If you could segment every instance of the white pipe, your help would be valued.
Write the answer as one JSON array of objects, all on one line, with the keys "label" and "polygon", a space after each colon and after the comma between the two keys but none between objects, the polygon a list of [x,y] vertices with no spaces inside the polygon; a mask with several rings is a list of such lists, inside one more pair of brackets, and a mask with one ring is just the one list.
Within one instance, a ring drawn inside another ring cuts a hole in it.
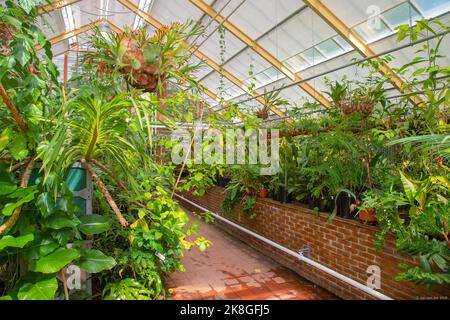
[{"label": "white pipe", "polygon": [[266,243],[290,255],[295,257],[304,262],[320,270],[333,276],[338,279],[351,285],[358,289],[375,297],[381,300],[393,300],[392,298],[381,293],[348,277],[337,272],[325,266],[320,264],[313,260],[306,257],[301,253],[298,253],[262,236],[243,227],[201,206],[187,199],[180,195],[175,193],[176,196],[190,204],[195,206],[200,209],[210,213],[214,217]]}]

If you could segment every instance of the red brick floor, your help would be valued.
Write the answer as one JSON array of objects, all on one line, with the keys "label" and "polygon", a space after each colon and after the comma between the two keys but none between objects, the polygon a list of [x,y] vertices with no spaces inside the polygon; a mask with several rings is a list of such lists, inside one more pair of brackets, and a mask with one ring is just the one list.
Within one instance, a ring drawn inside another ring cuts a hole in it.
[{"label": "red brick floor", "polygon": [[213,243],[205,252],[200,252],[196,247],[184,255],[183,262],[187,271],[172,274],[167,281],[167,286],[172,294],[172,299],[187,300],[198,300],[202,299],[217,300],[229,299],[234,300],[285,300],[289,299],[296,300],[321,300],[338,299],[333,295],[320,288],[270,259],[241,241],[236,239],[213,224],[201,223],[199,230],[201,235]]}]

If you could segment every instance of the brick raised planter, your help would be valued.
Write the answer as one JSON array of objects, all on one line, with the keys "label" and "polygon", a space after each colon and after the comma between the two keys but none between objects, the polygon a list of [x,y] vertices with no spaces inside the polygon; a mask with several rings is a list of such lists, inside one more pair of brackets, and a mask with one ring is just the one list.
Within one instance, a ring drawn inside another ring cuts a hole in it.
[{"label": "brick raised planter", "polygon": [[[432,292],[421,286],[417,286],[407,282],[394,280],[395,276],[401,271],[397,264],[402,263],[413,265],[417,263],[413,258],[399,254],[395,249],[394,237],[388,237],[382,253],[377,252],[373,247],[373,240],[377,231],[376,227],[363,224],[357,221],[335,218],[331,224],[327,224],[328,214],[318,214],[300,204],[284,204],[268,199],[259,199],[255,208],[256,218],[248,220],[238,209],[234,213],[234,217],[227,217],[235,222],[279,244],[296,251],[304,247],[312,248],[310,258],[360,283],[365,284],[369,276],[366,272],[369,266],[376,265],[381,268],[381,287],[380,292],[395,299],[450,299],[450,287],[435,287]],[[216,222],[224,229],[243,240],[258,250],[270,256],[309,280],[345,299],[373,299],[373,297],[278,250],[222,222]],[[220,206],[224,196],[224,189],[219,187],[211,187],[202,198],[184,193],[184,197],[216,213],[221,212]],[[181,202],[184,206],[194,211],[199,211],[194,206]]]}]

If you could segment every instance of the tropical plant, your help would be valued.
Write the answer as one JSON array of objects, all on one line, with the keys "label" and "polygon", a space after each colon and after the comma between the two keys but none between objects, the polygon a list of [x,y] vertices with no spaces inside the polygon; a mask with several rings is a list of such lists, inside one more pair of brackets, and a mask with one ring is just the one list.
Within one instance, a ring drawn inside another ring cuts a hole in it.
[{"label": "tropical plant", "polygon": [[187,62],[193,48],[184,39],[200,34],[203,29],[199,26],[192,27],[193,23],[192,19],[183,24],[175,23],[159,28],[153,36],[149,35],[145,25],[136,30],[126,27],[123,33],[111,33],[106,36],[97,27],[91,38],[92,47],[96,50],[84,56],[84,60],[90,64],[96,76],[105,76],[109,78],[113,75],[113,79],[123,79],[131,86],[150,92],[163,92],[167,81],[171,81],[183,86],[188,85],[197,86],[192,74],[199,68],[200,64],[191,64]]},{"label": "tropical plant", "polygon": [[271,92],[267,92],[267,90],[265,90],[264,95],[264,103],[263,107],[256,112],[256,116],[259,118],[264,120],[267,119],[269,115],[269,111],[273,108],[277,108],[284,107],[288,105],[289,105],[289,101],[287,99],[280,97],[281,90]]},{"label": "tropical plant", "polygon": [[[65,268],[72,263],[89,273],[101,273],[105,270],[123,270],[131,281],[120,281],[120,276],[109,272],[98,276],[102,279],[109,277],[110,286],[105,288],[105,297],[131,297],[131,295],[113,295],[118,290],[133,290],[137,282],[149,286],[139,296],[154,299],[163,295],[162,279],[166,273],[182,269],[180,259],[183,251],[197,244],[203,251],[210,243],[201,237],[188,241],[184,238],[195,231],[196,225],[188,226],[188,218],[161,186],[170,188],[174,185],[173,166],[158,164],[154,157],[156,149],[151,124],[163,121],[152,116],[156,111],[163,115],[169,128],[174,122],[163,108],[161,98],[170,103],[170,97],[160,97],[127,90],[116,60],[108,60],[114,72],[108,75],[85,77],[82,87],[72,91],[64,90],[57,81],[58,71],[52,60],[51,47],[34,21],[38,12],[37,3],[27,10],[7,0],[6,6],[0,6],[1,21],[8,22],[10,35],[2,46],[12,51],[13,55],[0,54],[1,94],[3,107],[0,116],[1,139],[0,188],[1,205],[0,226],[0,265],[9,272],[8,281],[1,288],[6,299],[52,299],[60,297],[69,298],[65,278]],[[164,56],[157,56],[159,67],[168,78],[190,81],[188,67],[181,66],[189,48],[183,41],[187,26],[174,25],[170,30],[160,30],[151,41],[164,45],[158,52]],[[95,194],[101,205],[94,215],[82,216],[75,203],[73,193],[66,181],[70,167],[79,161],[95,182]],[[125,240],[112,246],[101,246],[111,236],[116,240]],[[107,48],[99,46],[99,60],[107,58]],[[94,246],[86,249],[85,238],[94,236]],[[122,250],[124,254],[119,256],[109,250],[115,247]],[[138,274],[126,268],[124,263],[131,262]],[[45,50],[38,56],[35,41]],[[120,224],[110,218],[115,215]],[[118,35],[112,34],[106,38],[111,39]],[[178,95],[172,104],[180,100]],[[173,56],[163,55],[170,51]]]},{"label": "tropical plant", "polygon": [[251,217],[254,217],[252,208],[253,209],[256,203],[258,193],[263,186],[260,179],[260,167],[257,165],[233,165],[232,170],[231,181],[226,188],[225,197],[221,205],[224,212],[228,214],[232,213],[236,206],[240,205],[243,213]]}]

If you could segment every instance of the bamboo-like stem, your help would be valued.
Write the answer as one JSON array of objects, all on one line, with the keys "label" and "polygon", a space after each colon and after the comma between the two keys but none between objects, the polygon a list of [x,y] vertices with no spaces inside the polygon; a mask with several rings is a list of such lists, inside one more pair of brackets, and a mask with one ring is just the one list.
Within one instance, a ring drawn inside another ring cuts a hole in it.
[{"label": "bamboo-like stem", "polygon": [[128,227],[128,223],[123,216],[114,200],[104,184],[98,176],[94,171],[93,169],[85,159],[82,159],[81,162],[83,166],[88,172],[90,175],[96,182],[100,190],[103,194],[109,205],[118,218],[120,222],[123,227]]},{"label": "bamboo-like stem", "polygon": [[12,114],[12,115],[22,132],[26,132],[27,131],[27,127],[21,116],[10,97],[8,95],[5,89],[1,83],[0,84],[0,94],[4,102],[7,106]]},{"label": "bamboo-like stem", "polygon": [[[15,209],[13,213],[10,217],[4,224],[0,225],[0,235],[6,232],[13,227],[19,218],[21,212],[22,206],[20,206]],[[20,187],[25,189],[28,185],[29,179],[33,169],[35,163],[33,158],[31,158],[22,176],[21,181]]]},{"label": "bamboo-like stem", "polygon": [[[125,185],[122,180],[117,179],[113,172],[108,168],[98,161],[94,159],[89,160],[96,166],[107,174],[116,182],[119,187],[119,188],[128,193],[129,193],[129,191]],[[136,201],[135,204],[142,208],[147,208],[146,205]]]}]

